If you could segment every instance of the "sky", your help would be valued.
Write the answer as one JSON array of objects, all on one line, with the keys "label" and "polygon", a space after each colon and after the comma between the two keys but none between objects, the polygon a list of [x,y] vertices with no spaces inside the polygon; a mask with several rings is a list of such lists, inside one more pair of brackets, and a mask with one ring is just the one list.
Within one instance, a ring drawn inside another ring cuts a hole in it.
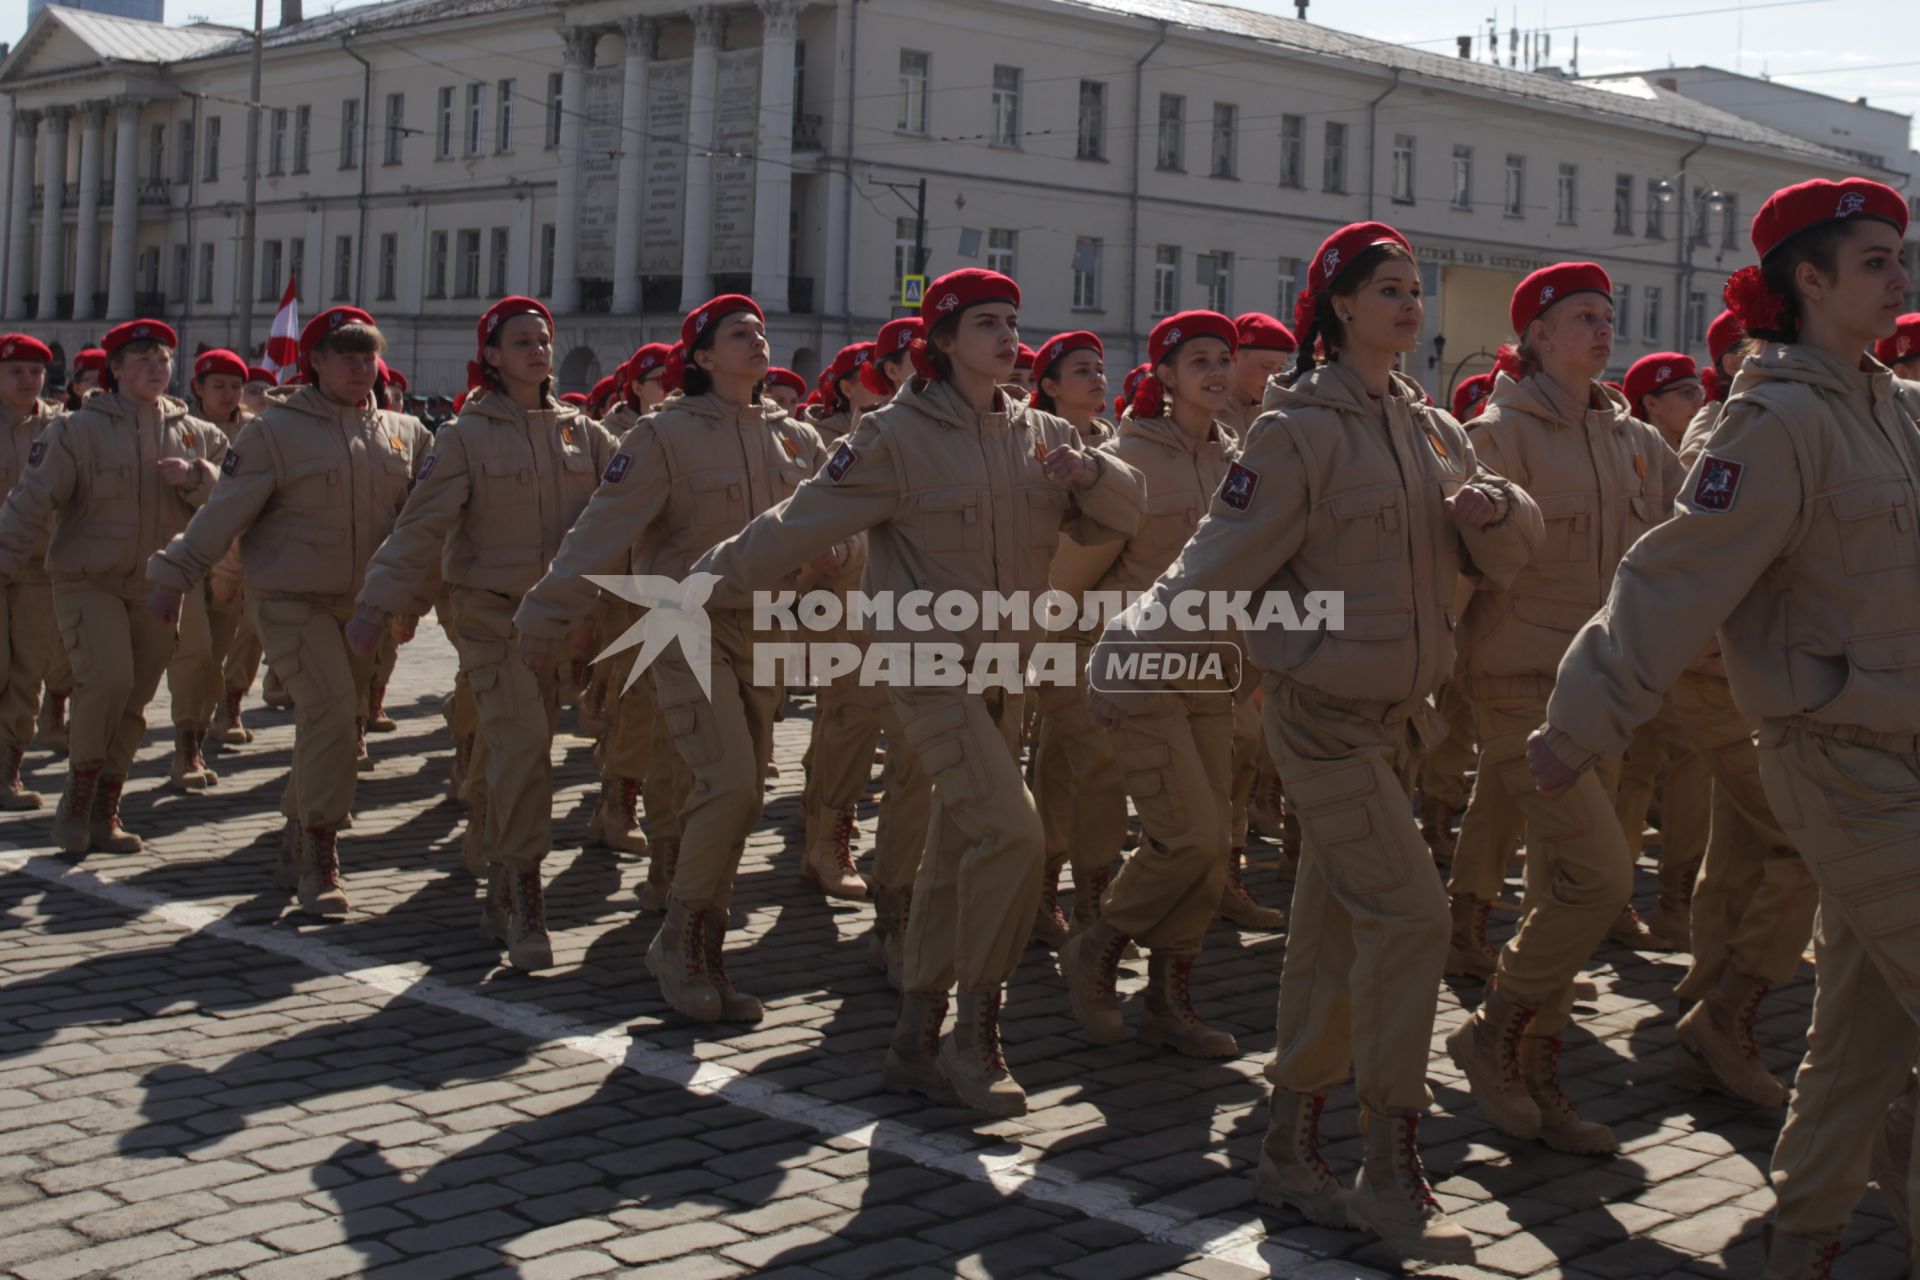
[{"label": "sky", "polygon": [[[1598,7],[1569,0],[1535,0],[1519,5],[1483,0],[1310,0],[1309,20],[1333,28],[1451,54],[1457,35],[1485,32],[1489,16],[1497,16],[1504,49],[1509,27],[1550,31],[1555,62],[1565,64],[1579,36],[1581,74],[1591,75],[1675,65],[1711,64],[1846,98],[1866,96],[1872,103],[1907,114],[1920,113],[1920,40],[1913,37],[1912,0],[1615,0]],[[185,22],[197,17],[234,25],[251,25],[253,0],[167,0],[168,21]],[[0,33],[13,40],[25,27],[26,0],[0,0]],[[1245,7],[1292,15],[1294,0],[1239,0]],[[327,0],[305,0],[309,15],[329,10]],[[268,22],[274,21],[278,0],[268,0]]]}]

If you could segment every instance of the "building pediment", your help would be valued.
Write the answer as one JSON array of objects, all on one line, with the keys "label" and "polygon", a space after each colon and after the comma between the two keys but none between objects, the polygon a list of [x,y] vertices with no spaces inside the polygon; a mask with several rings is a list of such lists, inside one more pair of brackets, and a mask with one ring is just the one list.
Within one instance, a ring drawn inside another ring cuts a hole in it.
[{"label": "building pediment", "polygon": [[50,5],[41,11],[0,66],[0,85],[21,86],[36,80],[66,76],[98,69],[160,68],[186,59],[215,52],[234,45],[243,35],[237,29],[204,25],[180,27]]}]

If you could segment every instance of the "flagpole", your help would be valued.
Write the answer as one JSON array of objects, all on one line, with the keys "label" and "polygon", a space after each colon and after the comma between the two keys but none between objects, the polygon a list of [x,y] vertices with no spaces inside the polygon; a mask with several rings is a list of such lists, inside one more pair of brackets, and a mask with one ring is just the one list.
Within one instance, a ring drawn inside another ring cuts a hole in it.
[{"label": "flagpole", "polygon": [[253,359],[251,335],[256,246],[256,216],[262,63],[264,0],[255,0],[255,19],[252,38],[252,57],[247,129],[247,152],[245,168],[245,196],[242,214],[239,301],[239,354],[249,362]]}]

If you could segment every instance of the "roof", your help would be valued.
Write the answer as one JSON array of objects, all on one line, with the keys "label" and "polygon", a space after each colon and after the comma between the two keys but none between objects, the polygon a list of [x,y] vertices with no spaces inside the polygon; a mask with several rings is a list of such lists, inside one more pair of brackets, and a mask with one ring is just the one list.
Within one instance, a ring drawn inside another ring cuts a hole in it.
[{"label": "roof", "polygon": [[68,33],[101,61],[154,64],[174,63],[232,45],[241,36],[237,29],[207,25],[177,26],[48,4],[6,59],[7,64],[22,65],[37,51],[56,39],[60,32]]},{"label": "roof", "polygon": [[1728,141],[1816,158],[1837,167],[1857,166],[1858,161],[1843,153],[1776,130],[1677,94],[1655,89],[1653,97],[1615,90],[1603,84],[1521,71],[1345,33],[1292,18],[1198,0],[1056,0],[1060,4],[1170,23],[1196,30],[1251,39],[1290,52],[1399,70],[1431,80],[1570,110],[1614,117],[1624,122],[1705,134]]}]

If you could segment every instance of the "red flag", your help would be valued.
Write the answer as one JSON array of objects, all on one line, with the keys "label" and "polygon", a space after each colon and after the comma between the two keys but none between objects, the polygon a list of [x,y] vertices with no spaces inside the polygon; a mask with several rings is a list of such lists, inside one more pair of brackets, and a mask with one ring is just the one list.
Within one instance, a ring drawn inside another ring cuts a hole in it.
[{"label": "red flag", "polygon": [[297,281],[290,275],[270,330],[262,361],[263,367],[275,374],[277,381],[284,381],[283,374],[297,367],[300,326],[297,299]]}]

